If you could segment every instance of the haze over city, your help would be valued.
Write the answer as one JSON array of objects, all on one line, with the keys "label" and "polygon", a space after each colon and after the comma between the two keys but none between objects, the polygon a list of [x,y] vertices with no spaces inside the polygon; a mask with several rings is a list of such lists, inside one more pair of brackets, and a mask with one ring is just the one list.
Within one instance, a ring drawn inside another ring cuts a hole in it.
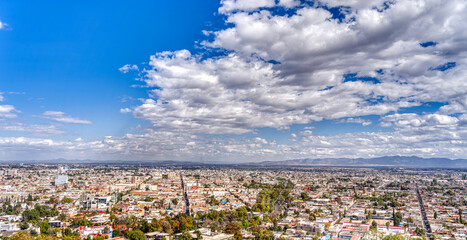
[{"label": "haze over city", "polygon": [[386,156],[414,156],[426,158],[467,158],[467,59],[466,2],[459,0],[437,1],[371,1],[241,0],[199,1],[181,0],[177,1],[140,1],[134,2],[112,1],[0,1],[0,160],[18,162],[26,160],[71,159],[116,160],[171,160],[227,163],[314,158],[370,158]]}]

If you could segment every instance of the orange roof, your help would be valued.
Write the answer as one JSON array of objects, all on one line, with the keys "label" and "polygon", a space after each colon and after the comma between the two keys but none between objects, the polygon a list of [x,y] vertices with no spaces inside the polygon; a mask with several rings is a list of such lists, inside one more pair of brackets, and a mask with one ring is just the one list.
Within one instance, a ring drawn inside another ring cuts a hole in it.
[{"label": "orange roof", "polygon": [[360,235],[353,235],[350,240],[359,240],[360,239]]}]

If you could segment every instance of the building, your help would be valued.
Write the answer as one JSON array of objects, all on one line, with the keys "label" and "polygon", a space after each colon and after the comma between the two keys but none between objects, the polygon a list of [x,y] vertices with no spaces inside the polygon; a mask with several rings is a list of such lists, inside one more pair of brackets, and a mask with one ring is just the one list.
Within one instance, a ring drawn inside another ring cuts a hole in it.
[{"label": "building", "polygon": [[54,185],[56,186],[60,185],[64,185],[68,183],[68,176],[66,175],[57,175],[55,178]]}]

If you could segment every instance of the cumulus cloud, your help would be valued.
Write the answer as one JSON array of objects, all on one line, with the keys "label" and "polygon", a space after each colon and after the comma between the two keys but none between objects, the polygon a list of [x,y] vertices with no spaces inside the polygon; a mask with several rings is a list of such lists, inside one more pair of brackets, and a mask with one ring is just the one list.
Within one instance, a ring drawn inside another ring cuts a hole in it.
[{"label": "cumulus cloud", "polygon": [[5,28],[7,25],[5,22],[0,21],[0,30]]},{"label": "cumulus cloud", "polygon": [[75,124],[92,124],[92,122],[88,120],[83,120],[78,118],[74,118],[65,114],[64,112],[58,111],[46,111],[40,116],[47,119],[50,119],[57,122]]},{"label": "cumulus cloud", "polygon": [[[358,123],[367,126],[373,122],[359,117],[369,115],[382,115],[381,125],[394,128],[393,138],[396,146],[400,147],[401,139],[423,135],[415,131],[408,131],[407,126],[433,128],[454,136],[461,121],[449,114],[465,112],[467,83],[464,78],[467,74],[466,47],[467,35],[458,22],[466,22],[466,3],[458,0],[443,2],[427,0],[421,1],[322,1],[317,4],[309,4],[304,1],[259,1],[223,0],[218,12],[226,16],[227,28],[209,32],[215,38],[202,42],[202,46],[210,50],[228,53],[212,57],[183,50],[157,53],[150,58],[149,68],[143,72],[147,86],[154,87],[149,98],[143,100],[141,105],[120,110],[125,113],[131,111],[136,117],[148,120],[154,124],[154,128],[170,131],[185,131],[191,134],[242,134],[266,127],[286,129],[295,124],[304,124],[327,119],[342,119],[338,122]],[[447,103],[435,114],[418,115],[390,114],[405,108],[418,106],[426,102],[440,102]],[[376,141],[374,136],[382,137],[385,133],[361,133],[358,141]],[[325,142],[329,149],[340,144],[332,137],[327,136]],[[313,139],[321,137],[309,134]],[[294,136],[304,136],[305,132]]]},{"label": "cumulus cloud", "polygon": [[[222,13],[227,13],[235,11],[250,11],[255,10],[262,7],[273,7],[275,4],[275,0],[258,0],[254,1],[246,0],[222,0],[221,3],[221,7],[219,8],[219,12]],[[281,1],[284,2],[289,2],[287,1]]]},{"label": "cumulus cloud", "polygon": [[[312,4],[307,1],[281,0],[222,0],[219,12],[226,20],[226,28],[209,32],[211,39],[202,42],[198,53],[185,50],[160,52],[151,56],[149,64],[140,73],[147,87],[151,88],[149,96],[136,106],[119,110],[152,123],[145,134],[128,134],[122,137],[107,137],[99,141],[59,141],[30,138],[0,138],[0,149],[14,145],[19,149],[50,149],[70,155],[80,153],[119,158],[123,156],[154,159],[257,160],[308,157],[368,157],[398,154],[407,155],[450,157],[465,157],[467,153],[467,93],[467,66],[467,34],[462,23],[467,22],[467,2],[460,0],[437,1],[433,0],[403,1],[349,1],[327,0]],[[242,135],[265,127],[286,130],[295,124],[307,124],[325,119],[365,125],[373,124],[362,116],[380,115],[379,125],[391,129],[384,132],[362,132],[320,136],[310,129],[290,134],[290,143],[279,144],[273,140],[244,135],[232,137],[228,134]],[[401,109],[419,106],[428,102],[439,102],[444,104],[436,113],[399,113]],[[43,116],[60,122],[87,123],[91,122],[70,117],[61,112],[45,112]],[[139,71],[140,67],[128,64],[120,68],[120,72]]]},{"label": "cumulus cloud", "polygon": [[[280,14],[268,8],[285,6],[286,1],[244,1],[224,0],[219,12],[227,15],[227,22],[233,26],[214,33],[214,41],[206,41],[202,44],[208,48],[229,50],[231,54],[210,58],[203,58],[186,50],[158,53],[151,57],[145,80],[148,86],[158,88],[152,91],[153,99],[148,99],[133,110],[135,116],[152,121],[157,127],[180,128],[198,132],[225,133],[245,133],[261,127],[286,128],[293,124],[306,123],[327,119],[364,116],[372,114],[381,115],[407,107],[416,106],[427,101],[447,101],[461,94],[467,83],[463,79],[466,73],[465,62],[465,50],[454,37],[467,39],[460,26],[451,20],[466,21],[460,10],[465,8],[465,3],[454,1],[442,4],[435,1],[401,2],[386,5],[382,2],[362,3],[350,2],[342,19],[335,18],[328,8],[338,6],[334,1],[324,2],[316,6],[299,5],[291,15]],[[457,66],[446,71],[434,71],[433,68],[447,62],[456,62]],[[419,43],[429,40],[439,42],[434,48],[422,48]],[[452,8],[459,14],[452,15]]]}]

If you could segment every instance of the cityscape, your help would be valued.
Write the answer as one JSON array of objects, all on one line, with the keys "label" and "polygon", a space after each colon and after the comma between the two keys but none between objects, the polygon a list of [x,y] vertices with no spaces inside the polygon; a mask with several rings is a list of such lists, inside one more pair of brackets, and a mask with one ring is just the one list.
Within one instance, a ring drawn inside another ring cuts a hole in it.
[{"label": "cityscape", "polygon": [[45,0],[1,0],[0,5],[0,240],[382,240],[467,240],[467,0],[125,0],[73,1]]},{"label": "cityscape", "polygon": [[2,166],[0,173],[1,187],[0,197],[2,209],[0,235],[5,239],[61,239],[214,239],[377,239],[465,239],[467,235],[467,204],[465,186],[467,179],[467,171],[452,169],[372,168],[320,167],[296,167],[278,168],[219,166],[184,168],[180,166],[161,167],[130,165],[54,165],[38,164]]}]

